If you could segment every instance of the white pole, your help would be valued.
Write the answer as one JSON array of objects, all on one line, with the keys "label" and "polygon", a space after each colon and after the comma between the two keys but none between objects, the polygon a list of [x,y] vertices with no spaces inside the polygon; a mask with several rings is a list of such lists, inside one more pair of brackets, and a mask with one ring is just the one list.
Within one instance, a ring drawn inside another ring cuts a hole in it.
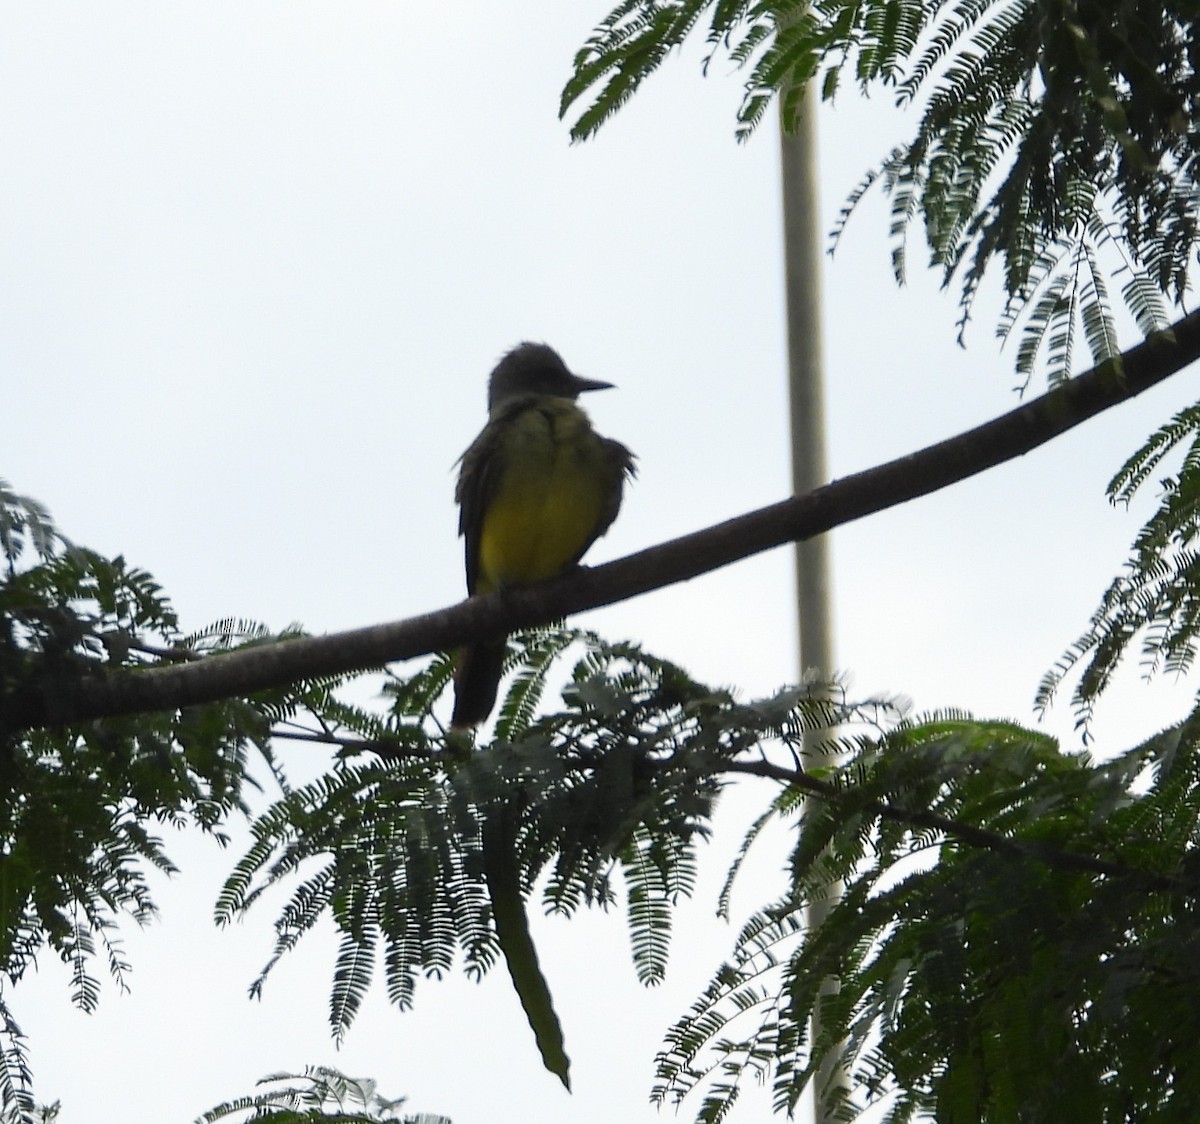
[{"label": "white pole", "polygon": [[[781,163],[793,490],[801,495],[827,482],[821,311],[822,230],[819,216],[816,89],[810,86],[803,97],[794,133],[781,133]],[[834,670],[830,564],[827,535],[795,544],[800,671],[814,669],[825,677]],[[834,1115],[818,1094],[838,1067],[826,1066],[817,1076],[813,1116],[817,1124],[831,1124]],[[840,888],[832,884],[827,901],[812,902],[807,915],[810,929],[820,926]]]}]

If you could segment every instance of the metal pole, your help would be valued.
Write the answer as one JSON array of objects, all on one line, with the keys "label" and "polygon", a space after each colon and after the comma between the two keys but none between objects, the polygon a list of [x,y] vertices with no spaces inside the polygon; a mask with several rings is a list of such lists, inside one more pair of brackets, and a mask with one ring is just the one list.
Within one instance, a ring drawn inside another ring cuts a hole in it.
[{"label": "metal pole", "polygon": [[[781,163],[793,490],[801,495],[827,482],[821,307],[822,234],[819,216],[816,90],[810,86],[803,97],[794,133],[781,132]],[[796,544],[797,605],[801,672],[811,668],[826,677],[833,673],[834,661],[832,634],[831,581],[827,535]],[[846,1080],[836,1065],[826,1065],[817,1076],[813,1115],[817,1124],[829,1124],[833,1119],[831,1104],[819,1095],[832,1076],[836,1083],[829,1087],[831,1093]],[[827,900],[811,902],[807,917],[810,930],[820,926],[841,888],[831,884]],[[814,1039],[819,1027],[811,1027]]]}]

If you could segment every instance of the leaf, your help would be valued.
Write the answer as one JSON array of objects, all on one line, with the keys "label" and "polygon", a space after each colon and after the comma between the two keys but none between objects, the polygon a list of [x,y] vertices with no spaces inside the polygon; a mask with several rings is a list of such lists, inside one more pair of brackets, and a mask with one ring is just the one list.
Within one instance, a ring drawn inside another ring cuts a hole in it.
[{"label": "leaf", "polygon": [[511,811],[506,808],[492,809],[484,829],[483,844],[483,863],[497,936],[512,982],[532,1030],[545,1067],[560,1079],[565,1088],[570,1091],[569,1060],[565,1052],[563,1037],[548,985],[541,971],[530,930],[516,861],[513,852],[515,844],[515,827]]},{"label": "leaf", "polygon": [[[559,106],[562,114],[581,106],[570,130],[575,141],[593,136],[690,37],[700,30],[706,44],[702,66],[707,74],[719,55],[746,71],[734,135],[745,142],[778,101],[780,122],[790,132],[809,82],[828,100],[849,75],[866,94],[881,87],[901,105],[916,108],[909,138],[888,138],[889,156],[855,188],[837,220],[835,239],[869,183],[891,195],[891,258],[896,279],[903,283],[913,227],[922,227],[931,265],[940,271],[944,286],[960,286],[960,341],[987,275],[999,271],[1007,300],[1000,331],[1010,333],[1013,313],[1037,298],[1046,258],[1087,238],[1106,249],[1085,294],[1070,283],[1064,293],[1071,310],[1048,336],[1047,371],[1051,384],[1068,377],[1078,328],[1096,356],[1117,354],[1105,287],[1127,269],[1133,276],[1122,297],[1144,335],[1161,325],[1166,301],[1183,304],[1200,240],[1200,175],[1193,127],[1200,98],[1200,30],[1192,0],[1170,0],[1147,11],[1135,4],[1048,4],[1035,0],[787,0],[621,0],[599,24],[578,53]],[[1026,382],[1042,336],[1035,331],[1017,358],[1019,376]]]}]

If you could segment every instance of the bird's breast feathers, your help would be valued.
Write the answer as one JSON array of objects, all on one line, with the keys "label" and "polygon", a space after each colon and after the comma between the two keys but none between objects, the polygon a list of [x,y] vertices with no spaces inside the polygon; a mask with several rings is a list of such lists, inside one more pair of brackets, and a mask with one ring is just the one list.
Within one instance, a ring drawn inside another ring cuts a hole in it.
[{"label": "bird's breast feathers", "polygon": [[564,399],[541,399],[504,420],[494,451],[496,483],[482,516],[479,540],[478,593],[506,585],[527,584],[549,579],[575,564],[589,544],[610,525],[622,488],[622,477],[582,410]]}]

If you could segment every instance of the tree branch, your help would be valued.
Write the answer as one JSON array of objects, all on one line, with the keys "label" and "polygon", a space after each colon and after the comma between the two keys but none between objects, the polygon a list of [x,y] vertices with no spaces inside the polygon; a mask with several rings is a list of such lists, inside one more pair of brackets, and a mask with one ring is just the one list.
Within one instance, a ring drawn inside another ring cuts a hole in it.
[{"label": "tree branch", "polygon": [[992,421],[920,451],[792,498],[595,568],[585,567],[544,584],[469,599],[452,607],[402,621],[317,637],[296,638],[213,656],[182,666],[161,666],[142,671],[114,670],[67,682],[54,680],[14,701],[5,717],[8,729],[59,726],[108,716],[177,708],[276,688],[307,678],[353,672],[456,647],[481,636],[531,626],[681,582],[783,544],[798,541],[943,488],[1031,451],[1092,417],[1149,389],[1200,358],[1200,311],[1136,347]]},{"label": "tree branch", "polygon": [[[860,805],[867,811],[886,819],[919,829],[932,829],[975,848],[982,848],[1021,859],[1034,859],[1047,865],[1109,877],[1129,878],[1140,883],[1148,890],[1186,894],[1195,898],[1200,892],[1200,888],[1186,878],[1156,873],[1075,851],[1070,851],[1048,844],[1024,840],[958,821],[925,809],[906,808],[883,801],[870,800]],[[837,786],[803,771],[776,765],[767,761],[752,762],[731,762],[725,768],[726,772],[762,777],[793,785],[830,802],[844,801],[847,794]]]},{"label": "tree branch", "polygon": [[[1162,874],[1118,862],[1036,841],[1026,840],[956,820],[924,808],[909,808],[883,800],[862,801],[838,784],[817,777],[799,767],[784,766],[765,759],[753,761],[731,760],[720,766],[719,773],[758,777],[802,789],[816,797],[836,804],[854,800],[854,806],[885,819],[920,830],[931,829],[974,848],[989,850],[1021,860],[1032,859],[1053,867],[1107,877],[1132,879],[1151,891],[1180,893],[1192,898],[1200,896],[1200,886],[1184,876]],[[377,739],[345,738],[309,731],[272,731],[272,736],[312,742],[375,755],[382,761],[422,760],[436,763],[445,761],[446,754],[420,747]]]}]

